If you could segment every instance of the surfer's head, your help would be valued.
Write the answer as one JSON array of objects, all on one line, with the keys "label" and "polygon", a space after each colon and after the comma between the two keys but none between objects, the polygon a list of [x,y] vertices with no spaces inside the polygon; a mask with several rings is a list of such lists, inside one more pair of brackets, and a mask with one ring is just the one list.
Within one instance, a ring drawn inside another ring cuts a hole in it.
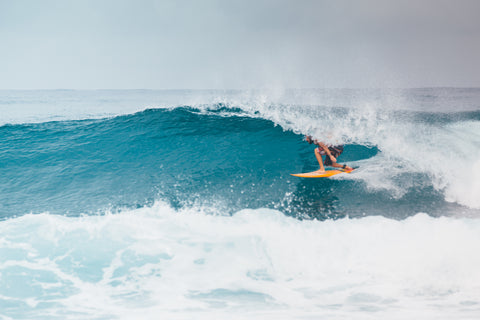
[{"label": "surfer's head", "polygon": [[306,141],[310,144],[314,143],[313,142],[312,136],[306,135],[305,138]]}]

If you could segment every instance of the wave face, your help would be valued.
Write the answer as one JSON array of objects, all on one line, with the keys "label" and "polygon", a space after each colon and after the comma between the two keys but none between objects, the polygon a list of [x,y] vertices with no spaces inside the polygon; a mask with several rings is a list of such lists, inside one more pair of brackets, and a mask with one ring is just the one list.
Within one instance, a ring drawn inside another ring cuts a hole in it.
[{"label": "wave face", "polygon": [[[246,208],[272,208],[300,218],[335,218],[348,216],[383,215],[394,218],[404,218],[422,211],[434,216],[455,214],[480,208],[479,194],[480,138],[479,111],[443,113],[355,108],[280,105],[276,104],[253,105],[216,103],[207,105],[149,109],[132,114],[96,119],[52,121],[36,123],[3,125],[0,129],[2,144],[0,179],[2,185],[0,215],[6,217],[28,213],[50,212],[57,214],[77,215],[136,208],[151,204],[160,198],[176,208],[195,205],[214,206],[227,215]],[[312,147],[303,141],[303,134],[310,134],[332,143],[346,143],[345,150],[338,160],[360,168],[354,174],[337,176],[333,179],[305,180],[291,177],[289,173],[314,171],[318,168]]]},{"label": "wave face", "polygon": [[[231,91],[2,91],[0,99],[0,318],[99,318],[154,318],[159,315],[181,318],[201,317],[278,318],[280,309],[284,318],[321,317],[344,319],[363,312],[367,318],[373,313],[392,319],[424,314],[426,318],[475,318],[479,311],[480,261],[475,258],[480,230],[480,89],[415,89],[391,91],[367,90],[309,90],[268,93]],[[305,133],[331,144],[343,143],[346,149],[337,161],[358,167],[352,174],[342,174],[329,179],[300,179],[288,174],[317,170],[314,148],[303,140]]]}]

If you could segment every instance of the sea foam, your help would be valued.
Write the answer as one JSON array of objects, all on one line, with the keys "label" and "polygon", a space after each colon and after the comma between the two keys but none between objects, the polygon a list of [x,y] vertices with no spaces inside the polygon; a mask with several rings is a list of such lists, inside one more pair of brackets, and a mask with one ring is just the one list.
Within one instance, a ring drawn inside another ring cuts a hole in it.
[{"label": "sea foam", "polygon": [[2,259],[0,265],[0,315],[6,318],[67,319],[93,318],[154,319],[164,316],[171,318],[200,318],[223,317],[263,319],[318,317],[341,319],[354,317],[367,318],[372,316],[393,319],[411,318],[430,319],[469,319],[479,315],[480,309],[480,223],[479,219],[434,218],[421,214],[399,221],[378,217],[322,221],[290,218],[277,211],[268,209],[242,210],[231,216],[204,214],[215,209],[198,207],[177,211],[161,201],[152,206],[120,213],[96,216],[68,217],[47,214],[27,215],[0,222],[0,249]]}]

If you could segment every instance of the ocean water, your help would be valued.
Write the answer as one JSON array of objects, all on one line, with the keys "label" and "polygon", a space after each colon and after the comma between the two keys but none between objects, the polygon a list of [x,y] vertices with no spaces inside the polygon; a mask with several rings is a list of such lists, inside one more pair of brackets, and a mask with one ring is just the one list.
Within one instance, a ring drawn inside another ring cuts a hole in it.
[{"label": "ocean water", "polygon": [[[328,89],[320,90],[196,91],[107,90],[93,91],[0,91],[0,319],[414,319],[480,319],[480,88],[421,88],[417,89],[365,90]],[[358,167],[355,172],[326,179],[300,179],[288,174],[317,170],[314,148],[302,139],[306,133],[326,142],[345,144],[345,151],[337,161]]]}]

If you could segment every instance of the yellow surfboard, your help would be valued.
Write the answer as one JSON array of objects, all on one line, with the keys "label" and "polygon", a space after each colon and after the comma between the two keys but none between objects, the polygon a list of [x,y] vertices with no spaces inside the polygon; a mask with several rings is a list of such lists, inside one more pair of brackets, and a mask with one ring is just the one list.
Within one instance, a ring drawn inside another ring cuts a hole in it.
[{"label": "yellow surfboard", "polygon": [[336,170],[327,170],[324,172],[319,172],[319,170],[311,172],[305,173],[290,174],[293,176],[307,178],[317,178],[330,177],[337,174],[342,173],[349,173],[353,171],[355,169],[349,170],[338,170],[334,169]]}]

